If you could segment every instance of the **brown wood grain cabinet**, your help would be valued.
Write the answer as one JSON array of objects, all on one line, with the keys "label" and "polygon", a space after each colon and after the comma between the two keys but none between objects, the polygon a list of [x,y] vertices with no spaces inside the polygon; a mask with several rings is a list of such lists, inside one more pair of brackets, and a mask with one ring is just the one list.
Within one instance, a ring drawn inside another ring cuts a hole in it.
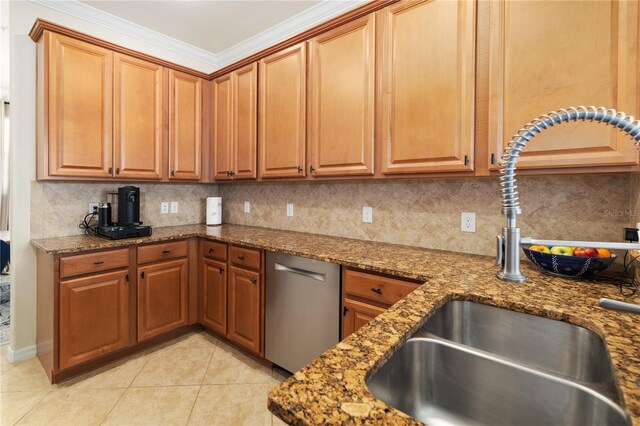
[{"label": "brown wood grain cabinet", "polygon": [[445,0],[428,1],[402,1],[377,12],[377,23],[379,31],[377,63],[381,88],[377,99],[381,170],[384,175],[415,173],[473,171],[474,158],[475,10],[477,4],[473,1],[454,2]]},{"label": "brown wood grain cabinet", "polygon": [[374,171],[374,117],[375,95],[375,15],[371,14],[318,36],[309,41],[309,100],[308,117],[311,176],[371,175]]},{"label": "brown wood grain cabinet", "polygon": [[40,138],[44,139],[39,149],[39,176],[103,178],[112,176],[113,140],[112,135],[113,101],[112,97],[113,77],[113,54],[110,50],[65,36],[46,31],[39,47],[39,58],[42,63],[39,72],[41,104],[38,109]]},{"label": "brown wood grain cabinet", "polygon": [[116,177],[124,178],[161,179],[164,173],[163,167],[164,120],[163,97],[165,84],[164,79],[164,68],[159,65],[121,54],[114,53],[114,173]]},{"label": "brown wood grain cabinet", "polygon": [[213,176],[215,180],[248,179],[255,179],[257,175],[257,78],[258,70],[256,62],[213,81],[213,97],[212,120],[213,144]]},{"label": "brown wood grain cabinet", "polygon": [[[527,122],[550,111],[571,106],[588,105],[611,107],[633,115],[639,114],[638,67],[639,61],[638,40],[639,2],[619,1],[579,1],[571,2],[541,1],[531,2],[491,1],[490,6],[489,49],[490,54],[489,157],[490,168],[495,168],[508,140]],[[568,123],[545,131],[533,139],[522,152],[518,161],[518,168],[552,168],[638,164],[638,152],[625,135],[613,128],[596,123]]]},{"label": "brown wood grain cabinet", "polygon": [[306,177],[306,165],[305,161],[306,149],[306,47],[304,42],[262,59],[259,63],[259,111],[258,130],[259,174],[261,178]]},{"label": "brown wood grain cabinet", "polygon": [[64,369],[90,360],[113,351],[126,347],[130,344],[130,314],[129,269],[120,270],[64,280],[59,283],[59,368]]},{"label": "brown wood grain cabinet", "polygon": [[207,259],[203,259],[202,264],[202,303],[203,309],[201,322],[212,330],[223,335],[227,335],[227,265],[224,263]]},{"label": "brown wood grain cabinet", "polygon": [[202,79],[179,71],[169,70],[169,144],[168,167],[170,180],[199,180],[201,176],[202,152],[202,107],[203,85]]},{"label": "brown wood grain cabinet", "polygon": [[180,259],[154,263],[138,268],[138,291],[137,295],[138,317],[138,342],[180,327],[188,324],[188,259]]},{"label": "brown wood grain cabinet", "polygon": [[263,309],[261,305],[262,303],[262,290],[263,284],[260,273],[236,267],[231,267],[230,270],[228,288],[228,332],[227,336],[229,339],[251,351],[258,354],[262,352],[261,335],[261,330],[263,322],[261,318]]},{"label": "brown wood grain cabinet", "polygon": [[342,340],[372,320],[391,306],[405,297],[419,286],[419,282],[381,275],[345,267],[342,267]]}]

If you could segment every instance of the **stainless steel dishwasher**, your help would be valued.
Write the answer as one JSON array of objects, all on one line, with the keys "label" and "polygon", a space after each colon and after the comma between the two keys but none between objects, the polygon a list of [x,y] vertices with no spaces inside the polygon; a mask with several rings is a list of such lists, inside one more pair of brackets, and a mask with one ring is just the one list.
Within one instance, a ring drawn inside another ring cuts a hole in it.
[{"label": "stainless steel dishwasher", "polygon": [[340,267],[335,264],[278,253],[267,252],[266,286],[265,357],[272,362],[291,372],[296,372],[324,352],[339,342],[340,304]]}]

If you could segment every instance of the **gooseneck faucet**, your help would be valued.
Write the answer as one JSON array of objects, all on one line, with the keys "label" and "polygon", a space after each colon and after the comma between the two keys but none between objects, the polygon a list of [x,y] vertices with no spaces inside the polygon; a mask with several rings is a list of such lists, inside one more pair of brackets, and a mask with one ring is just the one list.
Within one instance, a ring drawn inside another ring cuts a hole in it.
[{"label": "gooseneck faucet", "polygon": [[634,117],[604,107],[580,106],[552,111],[529,122],[513,136],[501,159],[502,212],[507,216],[507,226],[503,228],[503,234],[498,237],[497,264],[503,264],[502,270],[497,273],[498,277],[504,280],[521,283],[525,281],[525,277],[520,270],[520,243],[528,244],[586,246],[630,250],[635,249],[640,250],[640,244],[550,240],[538,240],[530,238],[520,238],[520,230],[516,224],[516,216],[521,213],[519,197],[516,181],[516,163],[521,151],[531,139],[544,130],[563,123],[575,121],[585,121],[598,122],[614,126],[628,134],[640,148],[640,120],[634,122]]}]

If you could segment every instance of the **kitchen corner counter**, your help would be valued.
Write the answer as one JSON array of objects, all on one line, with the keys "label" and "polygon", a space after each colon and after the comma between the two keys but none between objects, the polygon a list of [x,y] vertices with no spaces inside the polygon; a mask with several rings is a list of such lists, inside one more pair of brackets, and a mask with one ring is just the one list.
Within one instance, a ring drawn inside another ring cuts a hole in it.
[{"label": "kitchen corner counter", "polygon": [[302,256],[425,282],[408,296],[271,391],[269,398],[269,410],[290,424],[421,424],[420,422],[376,399],[367,389],[364,381],[438,308],[450,300],[469,300],[568,322],[582,326],[603,336],[608,348],[626,408],[634,424],[640,424],[640,387],[635,383],[640,377],[640,316],[605,310],[598,306],[599,297],[607,297],[640,304],[640,295],[624,298],[620,295],[618,287],[608,284],[558,278],[540,271],[526,261],[522,267],[528,280],[523,284],[506,283],[495,277],[496,268],[491,258],[487,257],[320,235],[237,225],[210,227],[203,225],[188,225],[154,229],[151,237],[113,241],[91,236],[77,236],[32,240],[33,246],[49,254],[67,254],[196,237]]}]

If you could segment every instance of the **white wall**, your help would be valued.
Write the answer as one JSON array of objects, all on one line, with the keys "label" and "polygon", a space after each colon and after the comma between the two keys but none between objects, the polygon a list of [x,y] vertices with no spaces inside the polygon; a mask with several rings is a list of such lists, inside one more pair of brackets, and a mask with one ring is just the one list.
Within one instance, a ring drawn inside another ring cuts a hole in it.
[{"label": "white wall", "polygon": [[9,356],[15,359],[32,356],[35,352],[36,309],[35,274],[35,253],[30,244],[30,196],[32,185],[37,188],[40,183],[35,182],[35,140],[36,56],[35,43],[27,36],[37,17],[48,20],[112,42],[180,64],[203,70],[210,66],[203,64],[197,64],[195,60],[172,52],[165,52],[160,48],[99,26],[28,1],[11,1],[9,14],[10,50],[11,136],[11,148],[10,161],[11,165],[10,186],[12,201],[10,219],[12,257],[11,276],[11,299],[12,325]]}]

